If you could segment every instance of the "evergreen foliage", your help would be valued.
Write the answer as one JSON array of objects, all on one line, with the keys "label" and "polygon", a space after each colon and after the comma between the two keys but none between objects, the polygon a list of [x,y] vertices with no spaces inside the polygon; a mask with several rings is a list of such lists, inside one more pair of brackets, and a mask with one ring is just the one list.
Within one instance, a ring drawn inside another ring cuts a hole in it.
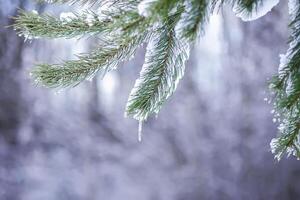
[{"label": "evergreen foliage", "polygon": [[[126,114],[142,122],[148,119],[151,114],[157,114],[161,107],[176,89],[179,81],[183,76],[185,67],[185,62],[188,58],[190,46],[202,35],[211,13],[222,8],[226,5],[232,8],[236,15],[246,21],[253,20],[262,16],[272,9],[280,0],[115,0],[111,1],[105,0],[43,0],[48,3],[62,3],[88,5],[97,11],[88,10],[77,13],[64,14],[58,17],[47,14],[39,14],[35,12],[21,11],[15,19],[14,27],[18,33],[28,39],[39,38],[67,38],[80,37],[88,35],[100,38],[98,48],[88,54],[77,55],[77,60],[66,61],[58,64],[38,64],[32,71],[32,76],[39,84],[52,88],[58,88],[73,87],[85,80],[93,77],[97,74],[104,74],[116,68],[120,62],[130,59],[142,44],[147,43],[147,48],[144,65],[129,98],[126,109]],[[289,0],[291,21],[289,26],[291,30],[290,45],[286,55],[282,56],[279,73],[275,76],[270,84],[270,88],[274,91],[274,103],[276,110],[275,116],[280,116],[281,123],[279,126],[280,136],[271,141],[271,149],[278,160],[286,153],[294,155],[300,159],[299,131],[300,127],[300,78],[299,74],[300,60],[300,11],[299,0]]]},{"label": "evergreen foliage", "polygon": [[281,56],[281,61],[278,75],[274,76],[274,77],[269,87],[275,92],[275,100],[274,105],[276,109],[276,114],[282,121],[279,127],[281,134],[278,138],[276,138],[271,141],[271,145],[272,151],[275,155],[278,160],[283,156],[286,151],[288,155],[294,155],[298,158],[300,158],[300,143],[299,139],[300,119],[300,70],[299,72],[300,64],[300,8],[299,1],[290,2],[290,15],[291,21],[289,25],[291,30],[291,34],[289,42],[289,48],[286,54]]},{"label": "evergreen foliage", "polygon": [[175,26],[180,16],[181,12],[176,12],[162,23],[151,38],[148,45],[146,54],[145,63],[140,74],[140,78],[137,80],[129,98],[126,110],[126,115],[131,115],[136,119],[140,121],[146,120],[150,114],[159,112],[160,108],[170,95],[173,93],[177,86],[178,82],[182,77],[184,72],[184,63],[188,56],[188,44],[178,39],[175,34]]}]

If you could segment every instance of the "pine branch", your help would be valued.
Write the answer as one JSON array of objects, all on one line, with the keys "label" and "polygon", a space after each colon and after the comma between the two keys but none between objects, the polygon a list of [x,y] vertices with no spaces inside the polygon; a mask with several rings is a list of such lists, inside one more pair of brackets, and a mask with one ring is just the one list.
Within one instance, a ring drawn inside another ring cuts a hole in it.
[{"label": "pine branch", "polygon": [[286,54],[281,56],[281,62],[278,75],[274,77],[270,85],[271,88],[275,93],[274,105],[283,122],[279,126],[280,133],[281,135],[277,138],[272,140],[271,145],[272,151],[275,155],[278,160],[286,153],[289,155],[294,155],[300,158],[299,143],[300,114],[300,72],[299,74],[300,66],[300,42],[299,38],[300,34],[300,6],[299,2],[289,10],[293,10],[291,14],[291,24],[290,22],[291,35],[289,43],[289,48]]},{"label": "pine branch", "polygon": [[270,144],[272,152],[275,156],[276,160],[280,160],[286,152],[288,156],[293,155],[299,158],[300,158],[300,148],[299,133],[300,125],[299,116],[299,112],[293,114],[293,116],[286,119],[283,122],[279,127],[280,132],[281,130],[281,135],[277,138],[272,139],[271,143]]},{"label": "pine branch", "polygon": [[71,61],[67,61],[61,64],[52,64],[54,65],[44,64],[38,65],[32,72],[33,77],[37,83],[50,88],[56,88],[73,87],[85,80],[93,78],[99,71],[104,74],[116,68],[119,63],[132,57],[135,53],[137,49],[143,42],[147,40],[148,33],[144,33],[133,38],[129,41],[127,41],[120,45],[115,44],[111,44],[95,51],[89,55],[84,55],[78,56],[78,60]]},{"label": "pine branch", "polygon": [[15,20],[14,29],[18,31],[19,35],[22,35],[29,39],[42,37],[43,38],[69,38],[86,35],[96,35],[103,34],[110,35],[121,29],[125,26],[138,18],[137,7],[137,1],[135,0],[124,1],[119,0],[119,2],[112,5],[106,10],[104,10],[100,13],[96,13],[91,11],[84,11],[83,14],[65,13],[61,14],[60,18],[55,17],[48,14],[42,14],[40,15],[36,12],[26,12],[21,10],[18,16],[14,18]]},{"label": "pine branch", "polygon": [[23,35],[27,38],[41,38],[39,37],[48,38],[60,38],[58,37],[66,38],[70,38],[80,36],[87,34],[98,34],[107,30],[112,21],[111,19],[107,18],[100,20],[97,14],[87,11],[83,14],[74,14],[67,16],[59,18],[52,16],[48,14],[43,14],[39,15],[34,12],[30,12],[20,11],[19,15],[15,19],[14,29],[18,31],[19,35]]},{"label": "pine branch", "polygon": [[66,3],[73,4],[78,3],[82,5],[86,4],[91,5],[99,4],[104,1],[107,1],[105,0],[37,0],[38,2],[43,3],[50,3],[52,4],[57,3],[62,4]]},{"label": "pine branch", "polygon": [[[46,14],[39,15],[34,12],[21,11],[16,18],[14,27],[19,33],[27,38],[59,38],[57,37],[68,38],[87,35],[94,35],[99,37],[102,42],[98,49],[89,54],[79,55],[77,60],[67,61],[57,64],[43,64],[36,66],[32,72],[33,79],[38,83],[51,88],[59,88],[75,86],[85,80],[93,77],[98,73],[105,73],[116,68],[119,63],[132,57],[137,49],[142,43],[150,41],[148,45],[144,64],[139,78],[130,94],[126,109],[126,115],[132,116],[141,122],[139,128],[141,133],[141,125],[151,114],[158,113],[165,101],[172,95],[184,73],[185,65],[189,52],[189,46],[202,32],[210,14],[215,8],[219,8],[228,3],[233,9],[236,15],[247,21],[255,19],[267,13],[279,0],[258,0],[42,0],[49,3],[78,3],[82,5],[97,5],[99,13],[88,11],[81,14],[63,15],[59,18]],[[280,127],[281,136],[272,140],[271,145],[272,151],[278,160],[286,153],[295,155],[300,158],[299,132],[300,126],[300,22],[300,8],[299,1],[289,1],[297,3],[291,9],[293,13],[290,25],[291,31],[290,47],[282,60],[279,73],[273,80],[270,86],[275,91],[275,107],[282,120]]]},{"label": "pine branch", "polygon": [[252,12],[254,8],[256,8],[259,3],[263,2],[263,0],[211,0],[211,4],[213,8],[219,8],[225,5],[228,5],[232,7],[237,6],[239,6],[240,7],[240,11],[247,10],[248,12]]},{"label": "pine branch", "polygon": [[164,21],[168,18],[175,12],[177,12],[183,8],[183,1],[185,0],[144,0],[142,1],[141,1],[138,7],[139,11],[140,14],[144,16],[153,18],[154,21],[160,21],[160,20]]},{"label": "pine branch", "polygon": [[259,4],[261,4],[264,2],[261,0],[237,0],[233,2],[235,3],[234,4],[238,7],[237,8],[238,13],[241,13],[245,12],[250,14],[258,8]]},{"label": "pine branch", "polygon": [[141,1],[142,0],[35,0],[40,3],[60,4],[64,4],[68,3],[69,5],[78,4],[83,6],[87,5],[93,7],[93,6],[98,8],[101,7],[108,7],[113,6],[117,4],[123,4],[123,7],[126,3],[126,6],[133,5],[135,5]]},{"label": "pine branch", "polygon": [[145,63],[140,74],[140,78],[136,82],[134,88],[131,92],[126,108],[126,115],[131,116],[140,121],[147,120],[148,116],[154,113],[158,113],[162,105],[175,90],[179,81],[183,75],[185,66],[185,62],[188,57],[188,49],[187,44],[177,38],[176,37],[174,29],[178,16],[169,17],[168,22],[158,29],[156,35],[154,35],[148,45],[146,54]]},{"label": "pine branch", "polygon": [[119,63],[132,57],[137,49],[143,42],[147,42],[150,36],[150,28],[147,20],[137,14],[137,20],[131,20],[130,23],[125,24],[124,28],[116,38],[112,38],[104,43],[104,47],[103,45],[89,55],[82,55],[78,56],[78,60],[68,61],[61,64],[52,64],[54,65],[44,64],[39,65],[32,71],[32,75],[36,82],[50,88],[59,88],[75,86],[86,79],[92,78],[98,71],[104,74],[109,71],[116,68]]},{"label": "pine branch", "polygon": [[278,4],[279,0],[212,0],[211,5],[212,5],[212,9],[210,10],[214,11],[216,8],[219,9],[225,5],[225,4],[231,6],[236,16],[240,17],[241,19],[245,21],[249,21],[254,20],[265,15],[268,12],[276,5]]},{"label": "pine branch", "polygon": [[191,42],[195,40],[195,39],[199,37],[200,33],[203,33],[205,24],[208,20],[208,7],[209,5],[207,0],[185,0],[184,3],[184,12],[182,13],[181,18],[178,23],[176,27],[176,34],[177,34],[179,38],[186,39]]}]

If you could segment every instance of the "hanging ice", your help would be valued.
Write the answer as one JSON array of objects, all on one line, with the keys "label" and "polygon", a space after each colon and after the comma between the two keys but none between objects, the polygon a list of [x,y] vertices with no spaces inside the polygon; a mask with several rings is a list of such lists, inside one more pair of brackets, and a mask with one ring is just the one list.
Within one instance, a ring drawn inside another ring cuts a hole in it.
[{"label": "hanging ice", "polygon": [[256,3],[255,2],[251,12],[246,9],[243,9],[239,4],[235,4],[235,5],[233,8],[233,10],[236,16],[241,18],[244,21],[250,21],[255,20],[263,16],[269,12],[275,6],[279,3],[279,0],[263,0],[265,1],[260,1]]},{"label": "hanging ice", "polygon": [[138,141],[141,142],[142,140],[142,128],[143,122],[141,119],[139,122],[138,135]]}]

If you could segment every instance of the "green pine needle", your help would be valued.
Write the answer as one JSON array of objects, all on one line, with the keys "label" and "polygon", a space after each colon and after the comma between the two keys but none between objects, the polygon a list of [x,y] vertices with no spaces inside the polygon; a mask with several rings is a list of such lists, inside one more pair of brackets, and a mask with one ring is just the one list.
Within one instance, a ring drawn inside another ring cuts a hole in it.
[{"label": "green pine needle", "polygon": [[[185,62],[188,58],[189,52],[189,47],[203,32],[210,15],[216,8],[220,9],[226,4],[232,7],[237,15],[245,20],[250,20],[246,17],[251,17],[269,0],[111,0],[41,0],[48,3],[76,3],[93,6],[94,12],[89,10],[79,13],[74,13],[69,16],[56,17],[48,14],[39,14],[35,12],[20,11],[19,15],[14,18],[15,22],[14,27],[19,34],[29,39],[38,38],[69,38],[87,36],[93,36],[99,38],[101,42],[96,49],[89,54],[80,54],[77,60],[66,61],[59,64],[40,64],[33,69],[32,76],[37,83],[50,88],[62,88],[75,86],[85,80],[94,77],[97,73],[104,74],[116,68],[120,62],[131,58],[142,43],[148,43],[144,65],[129,98],[126,109],[126,115],[131,116],[141,122],[145,121],[150,115],[158,113],[163,105],[176,89],[179,81],[183,76],[185,67]],[[300,123],[300,2],[295,1],[291,18],[290,27],[291,32],[290,47],[282,60],[279,72],[271,81],[270,88],[274,92],[275,118],[280,117],[280,135],[271,141],[271,149],[278,161],[284,154],[293,155],[300,159],[300,141],[299,137]],[[100,8],[101,12],[96,9]]]},{"label": "green pine needle", "polygon": [[48,14],[38,14],[34,12],[26,12],[21,10],[15,20],[14,28],[18,31],[19,34],[29,38],[41,38],[39,37],[48,38],[70,38],[84,35],[89,34],[98,34],[107,30],[107,28],[111,23],[111,19],[107,18],[100,20],[96,14],[92,12],[87,11],[83,14],[73,14],[73,16],[68,16],[64,18],[60,19],[56,17],[52,16]]},{"label": "green pine needle", "polygon": [[188,49],[187,45],[177,38],[174,30],[178,15],[174,15],[164,24],[157,30],[157,34],[153,36],[148,45],[146,54],[145,63],[140,74],[140,77],[137,81],[130,95],[126,109],[126,115],[131,116],[140,121],[147,120],[148,116],[154,113],[158,113],[161,107],[171,94],[175,91],[179,81],[184,74],[185,62],[188,57]]},{"label": "green pine needle", "polygon": [[32,72],[32,75],[36,82],[50,88],[56,88],[73,87],[85,80],[93,78],[99,71],[104,74],[116,68],[120,62],[127,60],[134,56],[136,51],[142,43],[147,41],[151,34],[146,30],[143,32],[138,34],[131,37],[127,37],[120,39],[123,41],[116,42],[116,39],[114,42],[106,43],[106,45],[96,50],[88,55],[82,55],[78,56],[78,60],[71,61],[67,61],[61,64],[55,64],[51,65],[47,64],[43,64],[36,66]]},{"label": "green pine needle", "polygon": [[299,39],[300,31],[300,7],[298,2],[298,7],[294,15],[291,16],[290,30],[292,30],[289,44],[290,46],[286,54],[282,57],[281,62],[280,70],[277,76],[274,76],[270,84],[270,88],[274,91],[275,95],[274,103],[276,111],[280,116],[281,124],[279,125],[280,135],[278,138],[272,140],[271,145],[272,151],[275,155],[275,156],[279,161],[286,152],[289,155],[294,155],[300,159],[300,153],[299,149],[300,143],[299,135],[300,121],[300,74],[299,72],[300,68],[300,43]]}]

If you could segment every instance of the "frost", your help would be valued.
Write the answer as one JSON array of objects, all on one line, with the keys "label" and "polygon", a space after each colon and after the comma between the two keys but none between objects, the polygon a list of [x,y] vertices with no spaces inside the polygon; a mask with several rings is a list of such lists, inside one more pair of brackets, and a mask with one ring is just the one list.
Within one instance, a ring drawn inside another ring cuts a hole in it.
[{"label": "frost", "polygon": [[286,90],[285,91],[287,95],[290,95],[293,91],[294,90],[293,85],[290,79],[290,77],[287,81],[286,86]]},{"label": "frost", "polygon": [[282,123],[278,125],[280,126],[277,127],[278,130],[282,132],[285,128],[285,125]]},{"label": "frost", "polygon": [[138,5],[138,13],[142,16],[147,17],[151,14],[150,9],[151,8],[149,8],[151,4],[154,1],[152,0],[143,0],[145,1],[141,1]]},{"label": "frost", "polygon": [[29,32],[22,32],[24,33],[20,33],[19,36],[23,36],[25,38],[24,41],[24,42],[29,41],[31,41],[32,39],[36,39],[40,38],[36,36],[32,36]]},{"label": "frost", "polygon": [[289,61],[288,56],[285,54],[281,54],[279,55],[280,59],[280,66],[279,64],[278,72],[282,71]]},{"label": "frost", "polygon": [[[281,54],[280,57],[280,64],[278,70],[279,74],[279,78],[281,76],[285,76],[285,68],[288,67],[292,57],[297,53],[294,49],[299,45],[298,39],[296,39],[300,37],[297,34],[293,33],[292,32],[292,36],[293,40],[290,42],[289,47],[289,48],[286,53],[287,54]],[[299,10],[299,0],[289,0],[288,7],[289,5],[289,12],[291,20],[293,21],[297,15],[297,11]],[[290,79],[290,78],[287,80],[286,93],[289,94],[291,93],[293,89],[293,85]],[[293,26],[298,26],[298,23],[297,23]]]},{"label": "frost", "polygon": [[277,158],[278,162],[281,158],[284,152],[282,151],[280,151],[280,139],[278,138],[273,138],[270,143],[270,148],[272,153],[276,155],[274,156],[276,160]]},{"label": "frost", "polygon": [[288,5],[289,10],[289,14],[290,14],[292,19],[295,18],[297,10],[299,9],[299,1],[297,0],[289,0]]},{"label": "frost", "polygon": [[[193,20],[191,23],[190,13],[195,12],[194,10],[195,10],[194,6],[190,0],[186,0],[188,1],[184,1],[185,12],[182,13],[180,19],[175,27],[175,32],[177,37],[180,38],[184,38],[184,32],[187,26],[188,27],[193,26]],[[199,26],[199,30],[195,30],[198,32],[202,30],[200,30],[201,26],[200,28]]]},{"label": "frost", "polygon": [[[145,57],[145,61],[140,72],[140,77],[136,81],[132,90],[129,96],[128,102],[126,108],[126,115],[132,115],[134,119],[141,120],[146,120],[150,114],[158,113],[160,109],[163,102],[170,97],[175,90],[178,84],[178,82],[183,76],[184,71],[185,67],[185,61],[187,60],[189,51],[189,47],[188,43],[181,42],[174,36],[170,36],[168,32],[166,31],[150,39],[152,40],[148,43]],[[168,42],[172,47],[166,51],[161,51],[163,55],[158,55],[157,51],[160,51],[161,47],[161,41],[165,38],[170,38]],[[141,98],[145,98],[147,103],[140,104],[136,106],[131,106],[136,102]],[[154,81],[155,80],[159,80],[154,82],[158,83],[153,85],[150,81]],[[172,56],[165,52],[172,51]],[[165,66],[161,64],[163,62],[167,63]],[[150,82],[150,87],[146,86],[149,82]],[[157,62],[153,60],[158,59]]]},{"label": "frost", "polygon": [[259,2],[256,5],[255,2],[251,12],[245,9],[241,8],[242,7],[238,4],[234,4],[236,5],[233,7],[233,10],[237,17],[239,17],[244,21],[250,21],[255,20],[263,16],[269,12],[275,6],[279,3],[279,0],[267,0]]},{"label": "frost", "polygon": [[38,15],[38,12],[35,10],[30,11],[34,14]]},{"label": "frost", "polygon": [[91,14],[86,14],[85,22],[90,26],[93,26],[96,20],[95,21],[95,16]]},{"label": "frost", "polygon": [[77,16],[71,12],[64,12],[60,14],[60,20],[65,22],[69,22]]},{"label": "frost", "polygon": [[271,152],[274,154],[275,152],[276,154],[276,151],[279,145],[279,139],[277,138],[273,138],[270,143]]}]

